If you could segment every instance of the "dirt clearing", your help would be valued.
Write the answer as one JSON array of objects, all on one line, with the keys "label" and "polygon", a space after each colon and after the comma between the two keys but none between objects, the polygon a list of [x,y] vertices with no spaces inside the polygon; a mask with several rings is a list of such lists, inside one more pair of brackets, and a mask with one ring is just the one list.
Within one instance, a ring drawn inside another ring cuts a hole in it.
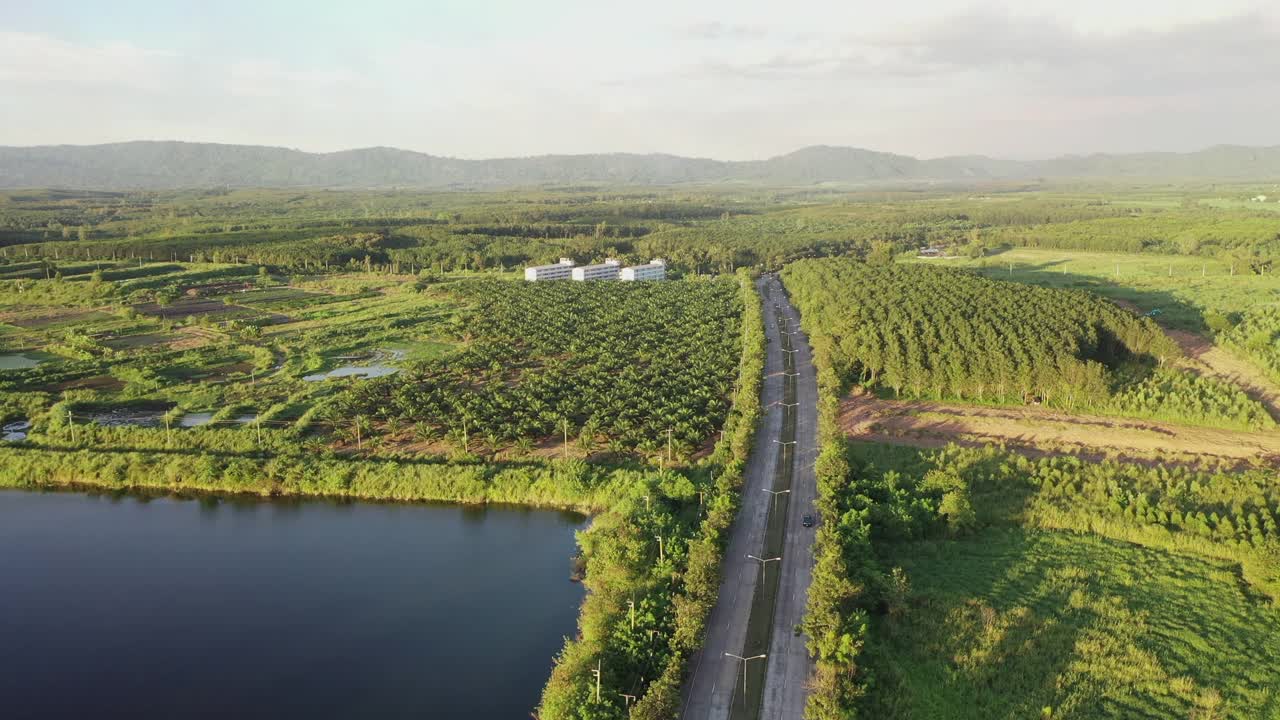
[{"label": "dirt clearing", "polygon": [[989,407],[922,401],[883,400],[859,389],[842,401],[840,408],[840,424],[850,438],[922,447],[939,447],[951,442],[964,445],[1000,444],[1027,454],[1078,454],[1095,457],[1116,457],[1133,460],[1204,464],[1223,462],[1231,464],[1261,463],[1280,467],[1280,433],[1247,432],[1177,425],[1143,420],[1072,414],[1034,407]]},{"label": "dirt clearing", "polygon": [[1208,338],[1191,332],[1175,330],[1165,330],[1179,346],[1187,357],[1180,364],[1198,373],[1222,379],[1238,387],[1250,397],[1263,405],[1275,420],[1280,421],[1280,388],[1259,369],[1226,349],[1212,343]]}]

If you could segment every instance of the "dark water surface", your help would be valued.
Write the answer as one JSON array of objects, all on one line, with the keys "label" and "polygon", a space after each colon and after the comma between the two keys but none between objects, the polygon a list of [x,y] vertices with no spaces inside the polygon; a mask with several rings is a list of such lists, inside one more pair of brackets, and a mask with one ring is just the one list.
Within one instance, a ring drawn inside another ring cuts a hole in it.
[{"label": "dark water surface", "polygon": [[528,718],[565,636],[573,634],[582,588],[567,581],[580,516],[546,511],[439,506],[187,500],[0,491],[0,718],[145,718],[242,717],[306,718],[466,718],[508,720]]}]

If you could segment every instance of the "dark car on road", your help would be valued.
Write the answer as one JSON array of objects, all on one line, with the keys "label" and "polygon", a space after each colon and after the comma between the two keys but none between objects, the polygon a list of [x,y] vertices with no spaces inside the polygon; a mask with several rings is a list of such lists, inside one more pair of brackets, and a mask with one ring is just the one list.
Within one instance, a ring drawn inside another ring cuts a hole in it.
[{"label": "dark car on road", "polygon": [[809,527],[813,527],[814,523],[814,517],[811,515],[804,515],[802,519],[802,525],[807,528]]}]

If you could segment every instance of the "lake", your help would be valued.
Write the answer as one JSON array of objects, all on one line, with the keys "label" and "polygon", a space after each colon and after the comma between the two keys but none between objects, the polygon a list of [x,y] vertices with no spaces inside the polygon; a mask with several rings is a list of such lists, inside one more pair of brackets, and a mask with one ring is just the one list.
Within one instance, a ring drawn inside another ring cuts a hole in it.
[{"label": "lake", "polygon": [[160,499],[0,490],[0,690],[6,718],[73,718],[94,717],[465,718],[513,720],[530,717],[564,637],[573,635],[583,590],[568,580],[574,536],[585,520],[575,514],[523,509],[466,509],[452,506]]}]

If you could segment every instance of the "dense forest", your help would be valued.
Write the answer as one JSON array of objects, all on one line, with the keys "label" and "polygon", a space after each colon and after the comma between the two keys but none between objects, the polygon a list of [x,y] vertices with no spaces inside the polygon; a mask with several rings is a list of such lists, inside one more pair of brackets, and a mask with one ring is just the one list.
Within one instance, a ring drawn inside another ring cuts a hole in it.
[{"label": "dense forest", "polygon": [[749,187],[687,187],[675,189],[570,188],[515,192],[240,190],[99,192],[56,190],[14,191],[0,196],[0,258],[25,265],[12,271],[30,278],[76,273],[89,262],[124,259],[149,263],[185,261],[265,265],[280,273],[330,270],[437,271],[506,269],[565,256],[586,262],[613,255],[634,261],[663,256],[680,272],[726,272],[742,266],[776,267],[801,257],[903,252],[933,245],[961,255],[992,256],[1011,246],[1185,254],[1230,260],[1236,273],[1266,272],[1280,251],[1280,208],[1246,201],[1253,187],[1131,191],[1056,189],[994,184],[979,195],[931,190],[836,190],[824,188],[773,190]]},{"label": "dense forest", "polygon": [[1076,290],[1057,290],[992,279],[966,271],[917,265],[879,266],[852,260],[833,259],[796,261],[783,270],[787,286],[810,323],[809,329],[830,344],[833,367],[844,383],[891,390],[895,396],[990,403],[1041,404],[1066,410],[1118,414],[1245,429],[1274,428],[1274,421],[1260,405],[1224,381],[1166,367],[1181,354],[1179,348],[1150,318],[1137,316],[1090,293]]},{"label": "dense forest", "polygon": [[0,187],[56,186],[98,189],[218,187],[481,187],[576,183],[669,184],[691,182],[751,182],[775,185],[839,182],[955,180],[1062,177],[1206,178],[1266,177],[1280,175],[1280,149],[1219,146],[1196,152],[1074,156],[1037,161],[1015,161],[976,156],[923,159],[850,147],[812,146],[765,160],[723,161],[658,154],[597,154],[466,160],[382,147],[317,154],[287,148],[201,143],[142,141],[85,146],[0,147]]}]

